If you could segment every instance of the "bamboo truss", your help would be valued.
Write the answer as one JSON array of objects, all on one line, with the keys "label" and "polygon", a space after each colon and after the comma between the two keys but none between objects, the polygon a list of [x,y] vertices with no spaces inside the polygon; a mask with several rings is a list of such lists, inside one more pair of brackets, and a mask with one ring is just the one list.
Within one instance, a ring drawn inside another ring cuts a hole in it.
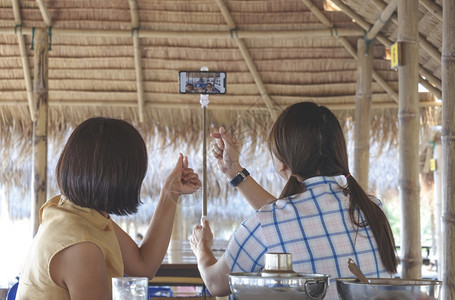
[{"label": "bamboo truss", "polygon": [[33,159],[32,190],[31,216],[32,232],[34,236],[36,234],[39,226],[39,208],[45,203],[47,195],[47,144],[48,122],[48,33],[44,30],[37,30],[35,34],[34,45],[35,43],[34,58],[34,82],[33,86],[34,104],[36,108],[36,120],[33,124]]},{"label": "bamboo truss", "polygon": [[399,124],[399,192],[401,207],[402,221],[401,225],[402,241],[401,250],[402,278],[421,278],[421,269],[422,263],[420,229],[420,196],[419,173],[419,124],[418,89],[418,53],[419,49],[418,30],[418,8],[413,0],[400,0],[398,6],[398,41],[402,43],[402,53],[403,65],[398,67],[399,75],[399,110],[398,114]]},{"label": "bamboo truss", "polygon": [[443,260],[442,279],[443,283],[442,296],[442,300],[455,299],[455,204],[455,100],[455,3],[451,0],[443,0],[443,32],[442,55],[442,65],[443,99],[444,103],[443,108],[442,133],[443,162],[443,210],[442,214],[443,242]]},{"label": "bamboo truss", "polygon": [[15,22],[16,26],[19,27],[19,32],[16,31],[20,52],[25,84],[26,88],[29,109],[32,122],[36,121],[35,117],[36,113],[33,103],[33,98],[32,83],[31,79],[29,63],[24,37],[21,30],[22,25],[22,21],[21,17],[19,4],[18,0],[12,0],[13,10]]},{"label": "bamboo truss", "polygon": [[236,43],[246,63],[251,74],[266,105],[273,119],[276,119],[278,115],[276,105],[271,98],[263,82],[247,48],[241,38],[237,36],[236,30],[236,25],[231,15],[229,10],[223,0],[216,0],[217,4],[220,9],[227,24],[231,32],[232,36]]},{"label": "bamboo truss", "polygon": [[[326,26],[330,28],[333,28],[333,23],[314,5],[311,0],[301,0],[319,20]],[[372,75],[375,81],[398,103],[398,96],[396,92],[390,86],[376,71],[372,70]],[[358,59],[356,50],[352,46],[346,38],[342,37],[338,37],[338,40],[352,56],[356,59]]]},{"label": "bamboo truss", "polygon": [[[370,30],[371,24],[363,19],[363,18],[356,13],[340,0],[332,0],[336,5],[340,7],[345,14],[351,18],[356,21],[357,24],[365,30]],[[435,59],[439,60],[441,55],[437,49],[430,43],[420,34],[418,34],[420,44],[425,51],[429,54]],[[435,76],[426,76],[422,74],[427,74],[429,73],[426,69],[419,65],[419,72],[433,85],[440,89],[441,87],[438,83],[439,80],[432,80]],[[382,34],[378,34],[375,38],[385,46],[389,48],[393,43]],[[375,0],[374,3],[379,7],[386,10],[386,4],[379,0]],[[392,17],[391,20],[395,23],[399,23],[396,19]]]}]

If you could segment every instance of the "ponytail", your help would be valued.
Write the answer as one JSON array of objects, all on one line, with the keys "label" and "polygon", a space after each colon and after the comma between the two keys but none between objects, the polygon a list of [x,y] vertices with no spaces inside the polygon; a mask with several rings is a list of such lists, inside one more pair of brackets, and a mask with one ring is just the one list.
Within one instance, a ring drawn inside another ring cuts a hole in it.
[{"label": "ponytail", "polygon": [[[381,208],[375,203],[374,203],[352,176],[346,176],[348,184],[348,189],[350,200],[349,209],[349,213],[351,221],[354,225],[362,228],[368,226],[370,226],[374,237],[377,243],[381,260],[386,269],[390,273],[396,273],[398,262],[395,244],[391,228],[386,216]],[[356,213],[359,209],[365,217],[364,221],[359,220],[358,215],[356,220]]]}]

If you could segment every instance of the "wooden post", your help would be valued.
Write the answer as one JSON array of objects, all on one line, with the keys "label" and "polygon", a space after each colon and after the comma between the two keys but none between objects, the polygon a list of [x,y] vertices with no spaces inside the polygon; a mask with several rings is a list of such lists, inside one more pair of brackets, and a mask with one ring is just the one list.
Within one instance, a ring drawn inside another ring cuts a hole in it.
[{"label": "wooden post", "polygon": [[354,176],[364,190],[368,190],[369,174],[369,153],[371,108],[372,90],[372,57],[371,52],[372,44],[368,45],[364,39],[359,39],[357,42],[357,90],[355,98],[356,103],[355,118],[355,138],[354,161]]},{"label": "wooden post", "polygon": [[36,121],[33,122],[33,146],[32,150],[33,154],[32,158],[33,162],[32,181],[32,201],[31,210],[32,232],[35,236],[39,226],[39,210],[46,200],[47,184],[47,144],[48,122],[48,34],[46,30],[37,29],[35,33],[34,42],[34,73],[33,92],[36,115]]},{"label": "wooden post", "polygon": [[418,1],[412,0],[400,0],[398,6],[398,41],[402,43],[401,51],[403,65],[398,67],[399,73],[399,192],[402,216],[401,230],[402,236],[401,254],[402,272],[402,278],[421,278],[421,269],[422,263],[420,229],[420,196],[419,173],[419,122],[418,71],[419,67],[418,60],[419,47],[418,24]]},{"label": "wooden post", "polygon": [[443,7],[442,68],[442,83],[443,105],[442,132],[443,166],[443,204],[442,221],[443,243],[443,263],[442,278],[443,283],[442,296],[442,300],[455,299],[455,198],[455,94],[455,4],[453,0],[443,0]]}]

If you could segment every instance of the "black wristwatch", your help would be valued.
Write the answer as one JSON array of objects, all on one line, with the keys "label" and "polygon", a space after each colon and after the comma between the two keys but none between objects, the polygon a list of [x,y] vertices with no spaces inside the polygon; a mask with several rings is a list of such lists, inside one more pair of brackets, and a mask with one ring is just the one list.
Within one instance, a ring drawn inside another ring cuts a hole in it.
[{"label": "black wristwatch", "polygon": [[250,174],[246,169],[244,169],[236,175],[230,182],[230,184],[234,187],[235,187],[246,179]]}]

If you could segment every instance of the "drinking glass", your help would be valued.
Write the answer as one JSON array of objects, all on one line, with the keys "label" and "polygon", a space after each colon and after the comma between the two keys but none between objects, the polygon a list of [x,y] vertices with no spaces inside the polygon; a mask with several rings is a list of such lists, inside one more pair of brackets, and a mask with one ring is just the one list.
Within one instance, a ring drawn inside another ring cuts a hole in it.
[{"label": "drinking glass", "polygon": [[112,288],[113,300],[148,300],[148,278],[144,277],[118,277],[116,278],[112,278]]}]

